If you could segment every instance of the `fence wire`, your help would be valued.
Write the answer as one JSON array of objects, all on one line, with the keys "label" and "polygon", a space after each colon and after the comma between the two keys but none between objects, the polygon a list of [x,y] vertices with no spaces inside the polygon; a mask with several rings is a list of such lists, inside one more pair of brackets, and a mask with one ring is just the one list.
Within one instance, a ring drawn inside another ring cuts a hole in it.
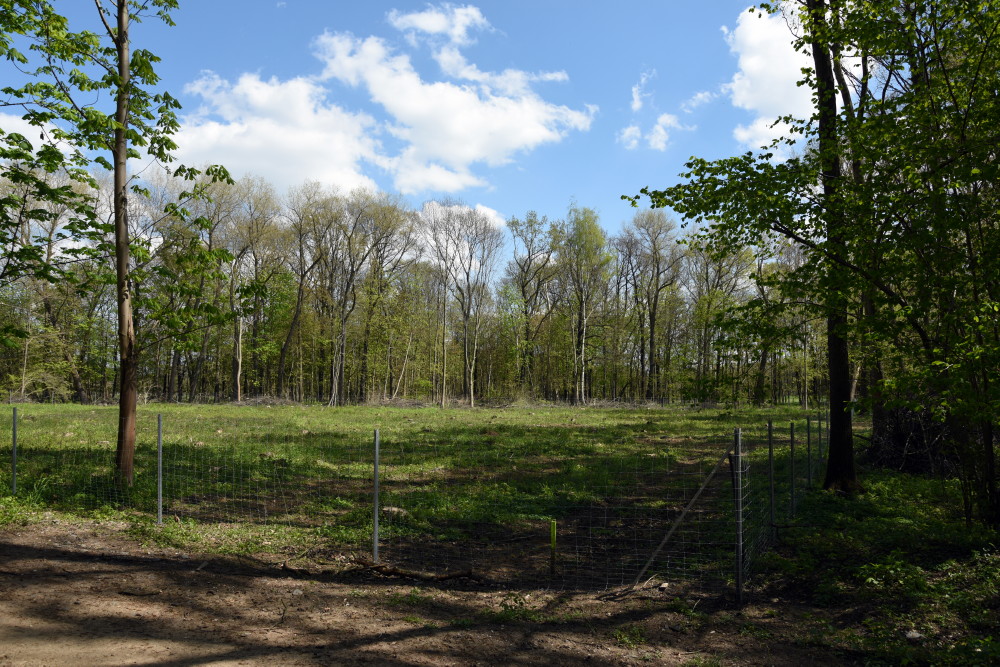
[{"label": "fence wire", "polygon": [[[0,449],[0,493],[15,493],[43,505],[72,510],[109,506],[162,515],[164,521],[191,521],[222,525],[277,526],[314,533],[347,557],[376,558],[385,565],[434,574],[472,572],[503,587],[545,586],[570,589],[608,589],[637,586],[694,586],[710,590],[741,590],[781,525],[790,520],[807,489],[819,484],[826,443],[825,423],[813,416],[795,423],[742,429],[738,457],[731,434],[700,443],[652,434],[633,443],[574,441],[571,433],[555,450],[546,429],[497,424],[474,434],[461,427],[404,438],[380,437],[378,493],[374,489],[375,441],[304,430],[294,436],[251,426],[227,432],[204,423],[205,440],[171,437],[170,422],[164,422],[162,444],[156,441],[156,427],[147,417],[135,452],[135,483],[124,487],[114,477],[114,442],[86,442],[69,426],[61,434],[38,428],[28,405],[15,422],[8,414],[12,442]],[[162,445],[162,507],[158,507],[157,447]]]}]

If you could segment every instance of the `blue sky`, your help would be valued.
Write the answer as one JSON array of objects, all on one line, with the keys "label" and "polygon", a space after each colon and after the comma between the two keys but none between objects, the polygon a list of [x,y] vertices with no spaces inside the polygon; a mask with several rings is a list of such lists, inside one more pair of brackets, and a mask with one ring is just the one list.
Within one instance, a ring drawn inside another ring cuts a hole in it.
[{"label": "blue sky", "polygon": [[[534,210],[551,218],[562,218],[571,202],[597,209],[606,228],[614,230],[634,213],[619,195],[674,182],[688,156],[722,157],[760,146],[772,132],[766,125],[781,113],[809,113],[808,95],[793,84],[809,60],[791,50],[791,33],[782,16],[759,18],[747,12],[748,0],[586,2],[579,0],[490,0],[470,4],[326,0],[182,0],[172,29],[151,18],[132,28],[133,44],[159,54],[163,86],[183,102],[178,158],[186,164],[224,163],[236,177],[251,172],[272,181],[281,193],[309,178],[347,190],[361,185],[403,194],[416,208],[427,200],[451,197],[506,218]],[[93,22],[92,4],[72,0],[81,21]]]}]

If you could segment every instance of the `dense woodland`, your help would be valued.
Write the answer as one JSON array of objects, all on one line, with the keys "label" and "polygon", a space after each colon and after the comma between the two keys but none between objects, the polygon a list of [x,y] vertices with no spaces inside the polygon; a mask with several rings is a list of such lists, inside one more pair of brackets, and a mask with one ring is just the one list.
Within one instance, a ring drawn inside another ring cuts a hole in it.
[{"label": "dense woodland", "polygon": [[[736,336],[725,315],[754,298],[781,299],[755,278],[795,264],[794,249],[769,257],[749,250],[715,257],[700,243],[684,243],[676,224],[663,211],[639,211],[616,236],[607,235],[593,209],[571,206],[565,219],[551,221],[530,212],[501,226],[482,213],[461,204],[432,202],[415,212],[391,194],[360,191],[343,194],[310,182],[283,196],[256,177],[210,185],[210,198],[188,203],[192,225],[161,212],[182,195],[166,177],[130,200],[137,304],[136,325],[141,343],[140,394],[149,400],[224,401],[266,396],[336,404],[411,399],[429,402],[528,399],[748,402],[807,400],[823,370],[807,308],[795,307],[768,324],[775,330],[765,336]],[[53,283],[29,276],[4,284],[2,323],[28,334],[2,351],[2,376],[11,397],[40,400],[113,402],[117,385],[115,292],[105,279],[114,258],[89,256],[65,266],[70,278]],[[55,211],[45,235],[46,255],[58,255],[66,211]]]},{"label": "dense woodland", "polygon": [[[960,477],[969,515],[1000,525],[995,449],[1000,415],[1000,226],[997,219],[997,147],[1000,143],[1000,3],[995,0],[810,0],[762,4],[757,11],[784,12],[795,43],[815,64],[802,75],[817,104],[813,118],[780,118],[786,135],[763,150],[715,161],[692,158],[677,184],[629,198],[638,209],[616,235],[608,235],[595,212],[607,203],[572,204],[558,221],[527,212],[501,226],[473,208],[443,200],[412,210],[391,193],[338,191],[335,184],[306,183],[286,194],[253,177],[231,182],[224,170],[173,168],[173,178],[127,172],[137,147],[169,166],[177,101],[155,93],[154,55],[129,47],[128,22],[155,15],[167,22],[177,0],[97,2],[98,32],[72,33],[48,1],[3,0],[0,32],[27,40],[32,58],[0,39],[3,54],[36,79],[2,90],[8,102],[27,109],[26,120],[79,151],[70,152],[11,133],[3,135],[2,257],[0,261],[0,376],[11,396],[44,400],[119,401],[123,415],[134,414],[136,398],[177,401],[223,401],[265,396],[338,405],[408,399],[432,402],[532,399],[755,403],[828,399],[832,418],[826,488],[857,492],[852,412],[868,411],[873,421],[867,455],[878,464]],[[135,421],[121,420],[118,469],[130,480]],[[116,103],[104,112],[76,102],[106,90]],[[686,222],[680,230],[666,208]]]}]

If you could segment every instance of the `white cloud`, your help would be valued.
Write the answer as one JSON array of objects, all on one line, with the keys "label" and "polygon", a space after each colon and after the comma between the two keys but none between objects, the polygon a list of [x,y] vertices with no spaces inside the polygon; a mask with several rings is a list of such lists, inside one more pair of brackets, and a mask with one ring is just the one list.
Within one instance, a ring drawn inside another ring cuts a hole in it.
[{"label": "white cloud", "polygon": [[506,228],[506,219],[499,212],[494,209],[478,203],[475,207],[475,210],[488,219],[496,226],[502,228]]},{"label": "white cloud", "polygon": [[431,48],[433,57],[445,75],[454,78],[475,82],[505,95],[519,95],[529,93],[529,84],[535,82],[568,81],[568,76],[564,71],[533,73],[510,69],[497,73],[485,72],[467,61],[460,48],[476,43],[470,33],[474,30],[490,31],[492,27],[477,7],[469,6],[459,7],[446,3],[436,7],[429,7],[426,11],[404,14],[394,10],[387,15],[390,24],[407,34],[410,44],[416,47],[425,41]]},{"label": "white cloud", "polygon": [[399,157],[389,159],[390,169],[395,173],[395,187],[404,194],[412,194],[424,191],[455,192],[472,187],[484,187],[488,183],[467,169],[453,169],[434,163],[425,161],[415,150],[408,148]]},{"label": "white cloud", "polygon": [[346,111],[324,100],[326,91],[315,82],[305,78],[263,80],[255,74],[243,74],[234,85],[209,72],[187,86],[186,92],[202,97],[203,107],[186,119],[176,137],[179,160],[187,164],[221,163],[232,168],[236,174],[251,173],[263,176],[279,187],[297,185],[308,179],[334,184],[347,190],[357,187],[374,188],[375,182],[363,173],[362,162],[382,163],[374,137],[375,123],[369,116]]},{"label": "white cloud", "polygon": [[0,112],[0,129],[6,134],[16,133],[22,135],[31,145],[35,154],[44,145],[52,146],[62,153],[64,157],[69,157],[77,152],[77,148],[65,139],[57,139],[55,135],[58,128],[49,122],[40,126],[32,124],[19,115]]},{"label": "white cloud", "polygon": [[624,145],[626,149],[633,150],[637,148],[642,136],[641,128],[635,125],[631,125],[621,130],[618,136],[618,141]]},{"label": "white cloud", "polygon": [[[733,132],[734,138],[747,148],[756,149],[769,144],[773,139],[778,137],[789,136],[789,127],[787,123],[776,123],[776,118],[758,117],[750,125],[738,125]],[[783,159],[787,157],[784,151],[779,147],[776,152],[778,157]]]},{"label": "white cloud", "polygon": [[388,15],[388,22],[400,31],[407,32],[415,39],[418,32],[433,36],[445,36],[452,45],[463,46],[475,43],[469,35],[470,30],[489,30],[491,26],[478,8],[470,5],[458,7],[447,2],[436,7],[431,6],[423,12],[403,13],[393,9]]},{"label": "white cloud", "polygon": [[711,91],[700,91],[687,100],[681,103],[681,110],[687,113],[691,113],[697,108],[712,101],[718,97],[719,93]]},{"label": "white cloud", "polygon": [[669,142],[671,129],[690,129],[681,125],[677,117],[671,114],[662,114],[658,118],[656,123],[646,137],[649,148],[660,151],[665,151]]},{"label": "white cloud", "polygon": [[388,162],[396,177],[396,187],[408,194],[424,189],[455,191],[484,182],[470,171],[475,164],[498,166],[511,162],[517,153],[530,150],[542,144],[560,141],[571,131],[584,131],[589,129],[596,107],[579,110],[546,102],[527,86],[534,75],[518,72],[505,72],[500,75],[484,74],[473,66],[463,67],[464,59],[459,52],[452,62],[453,75],[481,85],[460,84],[446,81],[425,81],[414,68],[408,56],[395,53],[386,42],[377,37],[357,38],[349,33],[323,34],[316,42],[317,54],[326,64],[323,77],[365,89],[373,102],[381,106],[390,118],[386,130],[407,145],[401,154]]},{"label": "white cloud", "polygon": [[631,125],[620,131],[618,135],[618,141],[631,151],[639,147],[640,141],[645,140],[647,146],[651,149],[659,151],[665,151],[669,145],[671,130],[692,131],[696,127],[683,125],[675,115],[666,113],[660,115],[651,129],[645,135],[639,126]]},{"label": "white cloud", "polygon": [[518,70],[508,69],[498,73],[484,72],[473,64],[468,63],[460,50],[452,46],[445,46],[434,53],[434,57],[445,75],[455,78],[475,82],[481,85],[484,91],[513,96],[530,94],[530,84],[534,82],[563,82],[568,80],[568,76],[564,71],[533,73]]},{"label": "white cloud", "polygon": [[44,140],[44,132],[38,127],[31,124],[18,115],[11,114],[0,112],[0,127],[7,134],[15,133],[20,134],[30,141],[33,145],[37,145],[40,140]]},{"label": "white cloud", "polygon": [[506,227],[506,220],[498,211],[482,204],[477,204],[473,207],[459,201],[451,200],[439,201],[434,200],[425,202],[421,208],[420,215],[429,221],[450,214],[461,215],[473,211],[498,227]]},{"label": "white cloud", "polygon": [[640,85],[637,84],[632,87],[632,98],[631,107],[632,111],[640,111],[643,105],[641,89]]},{"label": "white cloud", "polygon": [[641,110],[644,103],[642,98],[650,96],[644,89],[649,80],[656,75],[656,70],[650,70],[642,73],[639,82],[634,85],[631,90],[632,97],[631,108],[633,112],[637,112]]},{"label": "white cloud", "polygon": [[[447,227],[461,219],[470,220],[471,215],[478,221],[484,221],[497,229],[504,229],[507,221],[495,210],[481,204],[471,207],[462,202],[448,199],[444,201],[428,201],[423,203],[418,215],[428,223],[422,227],[425,243],[430,246],[434,244],[432,228],[441,225]],[[468,246],[460,239],[450,238],[446,244],[433,250],[430,257],[431,261],[440,264],[441,258],[437,253],[441,252],[451,257],[451,262],[458,261],[457,254],[463,254],[469,250]],[[477,262],[473,262],[474,266],[480,266]],[[444,238],[450,236],[445,233]]]},{"label": "white cloud", "polygon": [[[408,195],[424,191],[449,192],[490,185],[477,168],[504,165],[543,144],[559,142],[572,132],[587,131],[598,108],[589,106],[576,109],[547,102],[532,87],[537,83],[567,81],[566,72],[486,71],[467,61],[461,48],[473,43],[476,33],[493,29],[476,7],[441,4],[414,13],[389,12],[387,21],[405,34],[414,49],[429,49],[442,71],[438,77],[416,71],[408,51],[375,36],[360,38],[347,33],[323,34],[313,42],[314,54],[323,64],[322,74],[282,80],[247,73],[230,82],[208,72],[185,89],[202,100],[202,109],[186,117],[177,138],[179,158],[188,163],[220,162],[240,171],[256,173],[280,185],[294,185],[311,178],[346,189],[375,186],[369,171],[373,165],[391,175],[396,190]],[[339,84],[358,89],[372,105],[365,113],[330,102]]]},{"label": "white cloud", "polygon": [[[795,85],[802,77],[801,69],[812,66],[812,60],[807,54],[795,51],[792,45],[793,39],[785,15],[780,14],[760,17],[755,13],[743,12],[738,20],[736,28],[731,31],[724,29],[730,49],[738,58],[738,71],[725,87],[734,106],[753,112],[757,118],[748,125],[741,125],[734,130],[734,137],[749,148],[756,149],[782,134],[780,128],[768,129],[777,117],[787,114],[806,119],[812,115],[813,106],[809,89]],[[783,13],[787,15],[794,10],[788,9]]]}]

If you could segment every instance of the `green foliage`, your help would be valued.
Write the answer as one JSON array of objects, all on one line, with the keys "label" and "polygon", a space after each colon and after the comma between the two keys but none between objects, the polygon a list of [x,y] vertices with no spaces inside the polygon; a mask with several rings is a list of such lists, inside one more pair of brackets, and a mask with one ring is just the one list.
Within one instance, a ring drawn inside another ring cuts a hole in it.
[{"label": "green foliage", "polygon": [[616,629],[612,633],[612,638],[620,645],[628,649],[634,649],[645,644],[647,640],[645,630],[642,626],[635,624],[629,624]]},{"label": "green foliage", "polygon": [[996,640],[990,636],[982,638],[977,638],[961,641],[941,654],[941,664],[968,667],[988,667],[1000,663],[1000,641]]},{"label": "green foliage", "polygon": [[418,588],[414,588],[407,593],[393,593],[389,595],[387,602],[388,606],[405,606],[409,607],[422,605],[427,603],[432,600],[432,597]]},{"label": "green foliage", "polygon": [[485,611],[483,615],[489,622],[496,623],[539,622],[543,620],[543,614],[529,604],[529,600],[523,594],[511,592],[504,595],[498,610]]},{"label": "green foliage", "polygon": [[[146,49],[136,48],[129,53],[130,80],[123,83],[117,70],[118,46],[129,47],[118,35],[115,3],[97,2],[93,17],[99,29],[75,31],[52,3],[45,1],[3,0],[0,54],[18,65],[19,74],[2,91],[7,99],[25,109],[24,119],[37,128],[41,139],[36,147],[22,135],[0,132],[0,221],[0,282],[30,277],[50,282],[86,280],[80,288],[90,290],[115,280],[110,266],[85,275],[67,268],[85,258],[98,267],[119,252],[109,226],[99,214],[98,180],[86,170],[92,164],[113,169],[104,152],[116,152],[116,133],[125,132],[128,158],[140,158],[137,148],[166,165],[175,146],[171,136],[178,128],[178,102],[166,92],[153,92],[160,80],[153,67],[160,59]],[[209,248],[195,234],[173,254],[178,264],[161,263],[148,268],[188,301],[177,302],[173,294],[165,296],[170,307],[151,307],[150,296],[138,306],[174,336],[189,334],[196,318],[202,323],[222,323],[224,316],[215,305],[195,298],[207,277],[231,258],[225,249]],[[190,217],[186,206],[207,196],[209,183],[231,180],[223,168],[214,166],[202,171],[181,166],[173,172],[180,181],[202,180],[164,206],[164,216],[186,221],[193,230],[204,226],[204,219]],[[150,15],[172,26],[171,12],[179,7],[176,0],[128,2],[129,21],[138,22]],[[150,238],[133,238],[130,249],[139,266],[133,282],[149,279],[142,267],[150,260]],[[126,118],[121,122],[114,109],[104,112],[97,106],[84,102],[103,92],[112,100],[128,99]],[[9,344],[12,337],[26,338],[27,330],[6,324],[0,332],[0,343]],[[135,181],[129,187],[136,194],[149,195],[148,188]],[[17,51],[11,44],[25,42],[28,51]]]},{"label": "green foliage", "polygon": [[914,600],[929,589],[926,573],[918,566],[906,561],[906,554],[897,549],[879,561],[861,566],[858,570],[858,574],[864,586],[885,594],[894,595],[903,600]]},{"label": "green foliage", "polygon": [[[22,526],[27,524],[30,514],[30,509],[24,500],[7,496],[0,496],[0,527],[13,526]],[[9,480],[0,480],[8,483],[9,485]]]},{"label": "green foliage", "polygon": [[[877,472],[866,476],[866,494],[853,500],[822,492],[804,497],[798,515],[808,518],[809,526],[797,526],[782,532],[779,552],[765,561],[767,570],[790,579],[789,586],[807,591],[814,603],[832,610],[852,609],[865,614],[868,619],[858,631],[841,631],[833,627],[817,632],[816,641],[832,648],[864,652],[870,659],[892,664],[963,664],[977,655],[990,656],[995,646],[990,638],[998,621],[997,596],[1000,586],[1000,556],[996,549],[996,533],[980,526],[967,526],[960,513],[960,494],[957,483],[895,473]],[[990,664],[988,658],[971,664]]]}]

